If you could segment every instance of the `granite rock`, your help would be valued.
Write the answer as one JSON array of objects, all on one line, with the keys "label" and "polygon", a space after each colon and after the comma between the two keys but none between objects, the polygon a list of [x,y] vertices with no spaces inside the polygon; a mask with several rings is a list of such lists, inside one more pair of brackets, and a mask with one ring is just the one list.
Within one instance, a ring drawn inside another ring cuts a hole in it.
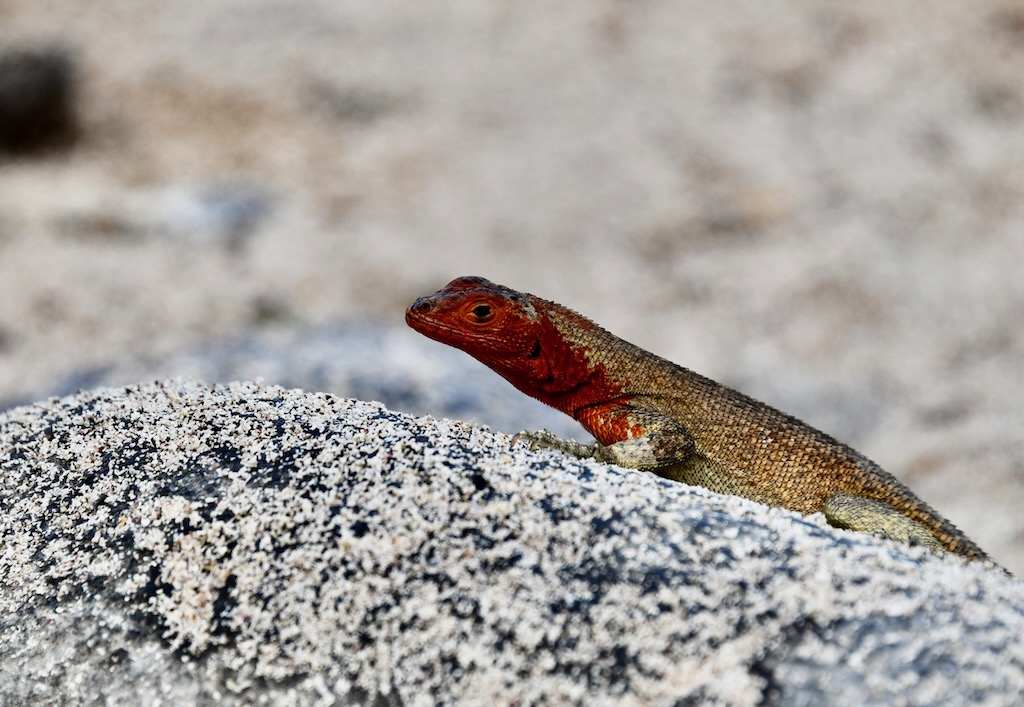
[{"label": "granite rock", "polygon": [[377,404],[248,383],[214,386],[180,380],[121,389],[101,389],[8,410],[0,416],[0,680],[4,703],[527,704],[932,704],[941,699],[983,704],[1014,704],[1024,689],[1024,589],[1001,571],[832,529],[823,522],[597,463],[508,448],[508,438],[469,424],[407,416]]}]

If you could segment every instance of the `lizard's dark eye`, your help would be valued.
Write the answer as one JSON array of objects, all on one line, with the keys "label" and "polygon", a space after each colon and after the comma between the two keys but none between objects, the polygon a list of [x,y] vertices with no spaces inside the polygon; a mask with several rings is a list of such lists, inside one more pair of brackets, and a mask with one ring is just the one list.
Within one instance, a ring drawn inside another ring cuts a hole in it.
[{"label": "lizard's dark eye", "polygon": [[477,321],[482,323],[491,319],[493,315],[492,308],[486,304],[477,304],[471,311],[472,314]]}]

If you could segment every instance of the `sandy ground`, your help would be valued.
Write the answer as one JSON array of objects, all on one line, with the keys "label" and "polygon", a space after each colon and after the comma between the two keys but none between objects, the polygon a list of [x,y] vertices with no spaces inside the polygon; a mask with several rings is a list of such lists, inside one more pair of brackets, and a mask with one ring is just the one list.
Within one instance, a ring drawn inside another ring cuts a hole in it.
[{"label": "sandy ground", "polygon": [[[211,343],[270,327],[370,321],[398,327],[406,304],[458,275],[475,274],[569,304],[640,345],[794,412],[855,445],[905,480],[1012,570],[1024,572],[1024,328],[1024,78],[1024,6],[1011,0],[972,4],[860,2],[559,2],[273,2],[269,0],[47,3],[0,0],[0,48],[56,41],[73,49],[80,68],[82,138],[74,149],[37,158],[0,158],[0,400],[46,394],[55,379],[90,366]],[[409,347],[435,345],[409,332]]]}]

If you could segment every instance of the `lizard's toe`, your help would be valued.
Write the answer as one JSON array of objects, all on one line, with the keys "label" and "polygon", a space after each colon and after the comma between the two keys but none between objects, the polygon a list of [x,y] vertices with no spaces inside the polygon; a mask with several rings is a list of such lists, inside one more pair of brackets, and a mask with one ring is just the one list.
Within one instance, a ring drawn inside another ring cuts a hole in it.
[{"label": "lizard's toe", "polygon": [[548,430],[539,430],[534,432],[526,431],[521,431],[513,436],[511,442],[513,446],[519,442],[525,442],[531,450],[547,448],[561,449],[563,445],[567,442]]},{"label": "lizard's toe", "polygon": [[541,430],[534,432],[521,431],[513,436],[511,442],[513,446],[519,442],[525,442],[530,450],[547,449],[558,451],[581,458],[593,457],[595,453],[594,446],[582,444],[572,439],[563,439],[548,430]]}]

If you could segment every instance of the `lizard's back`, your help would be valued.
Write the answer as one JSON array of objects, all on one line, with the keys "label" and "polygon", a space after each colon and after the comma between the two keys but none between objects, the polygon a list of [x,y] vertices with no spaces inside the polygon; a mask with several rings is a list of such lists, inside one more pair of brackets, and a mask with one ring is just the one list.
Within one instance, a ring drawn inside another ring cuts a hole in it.
[{"label": "lizard's back", "polygon": [[946,550],[974,559],[984,559],[988,556],[959,529],[911,492],[905,485],[859,452],[792,416],[636,346],[595,325],[583,328],[570,320],[583,317],[567,309],[559,316],[561,329],[579,331],[578,337],[595,340],[578,342],[592,353],[593,363],[603,366],[611,376],[624,382],[623,393],[634,407],[656,411],[680,422],[694,440],[696,451],[687,462],[657,472],[668,478],[804,513],[820,512],[833,494],[849,494],[886,503],[927,528]]},{"label": "lizard's back", "polygon": [[975,559],[985,559],[985,553],[950,522],[911,492],[905,485],[862,454],[800,420],[662,358],[653,388],[659,393],[636,393],[636,400],[682,423],[693,438],[697,449],[690,462],[669,471],[677,480],[804,513],[821,512],[828,498],[840,492],[884,502],[926,527],[947,550]]}]

